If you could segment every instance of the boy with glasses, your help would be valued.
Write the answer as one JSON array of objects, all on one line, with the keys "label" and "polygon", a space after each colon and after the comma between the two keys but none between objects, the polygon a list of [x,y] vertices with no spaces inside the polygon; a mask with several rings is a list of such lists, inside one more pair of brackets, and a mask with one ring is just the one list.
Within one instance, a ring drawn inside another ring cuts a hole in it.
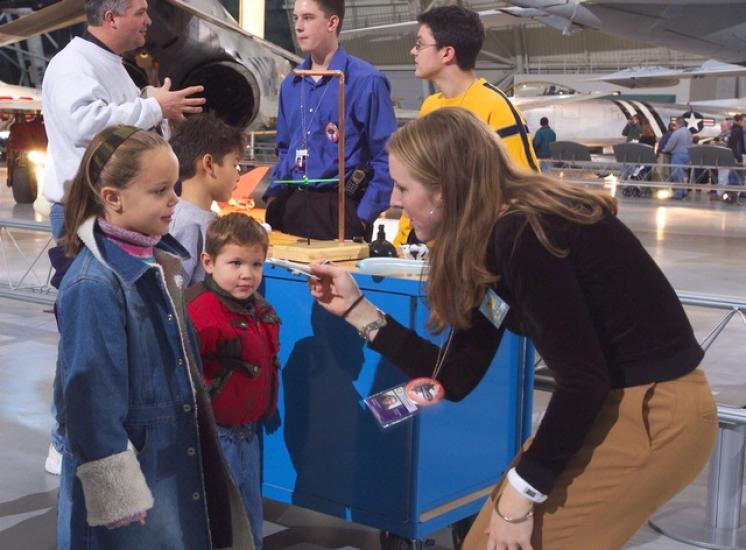
[{"label": "boy with glasses", "polygon": [[[538,164],[523,116],[512,104],[505,94],[483,78],[478,78],[475,70],[476,60],[484,41],[485,31],[477,13],[459,6],[453,5],[433,8],[419,15],[417,20],[420,24],[415,43],[410,52],[415,64],[415,77],[432,81],[441,91],[428,97],[421,107],[419,114],[423,116],[441,107],[461,107],[470,111],[493,128],[500,136],[511,158],[522,167],[538,171]],[[402,216],[394,245],[418,242],[407,218]]]}]

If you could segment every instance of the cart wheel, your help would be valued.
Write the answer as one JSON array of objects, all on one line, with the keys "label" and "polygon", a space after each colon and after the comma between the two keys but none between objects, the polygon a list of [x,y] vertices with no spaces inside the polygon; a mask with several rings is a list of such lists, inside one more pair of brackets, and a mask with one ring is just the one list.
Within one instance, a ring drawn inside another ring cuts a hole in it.
[{"label": "cart wheel", "polygon": [[454,550],[460,550],[468,532],[473,524],[477,516],[476,514],[458,521],[451,525],[451,531]]},{"label": "cart wheel", "polygon": [[632,194],[631,188],[626,186],[622,188],[622,195],[625,197],[630,197]]},{"label": "cart wheel", "polygon": [[408,539],[386,531],[381,531],[379,535],[381,547],[382,550],[423,550],[427,547],[434,546],[434,540],[430,539]]}]

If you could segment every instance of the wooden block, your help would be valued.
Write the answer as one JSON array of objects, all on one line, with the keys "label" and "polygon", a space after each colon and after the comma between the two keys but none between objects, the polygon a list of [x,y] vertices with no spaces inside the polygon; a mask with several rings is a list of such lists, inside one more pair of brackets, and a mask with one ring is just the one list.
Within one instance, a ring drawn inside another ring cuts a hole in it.
[{"label": "wooden block", "polygon": [[[344,242],[313,240],[308,245],[308,239],[275,231],[269,234],[270,245],[267,257],[274,257],[298,262],[307,263],[317,260],[328,259],[334,261],[356,260],[368,257],[369,253],[368,243],[355,243],[351,241]],[[253,217],[259,221],[264,221],[265,210],[257,208],[250,209],[232,205],[227,205],[220,212],[221,216],[234,212],[238,212]]]},{"label": "wooden block", "polygon": [[269,239],[270,245],[291,245],[307,243],[307,239],[300,237],[279,232],[273,230],[269,235]]},{"label": "wooden block", "polygon": [[[272,257],[305,263],[309,263],[313,261],[326,259],[334,261],[356,260],[368,257],[369,253],[368,243],[356,243],[349,241],[344,242],[311,240],[310,245],[306,241],[287,243],[275,243],[275,233],[273,232],[270,239],[272,245],[269,253]],[[292,238],[297,241],[297,237]]]}]

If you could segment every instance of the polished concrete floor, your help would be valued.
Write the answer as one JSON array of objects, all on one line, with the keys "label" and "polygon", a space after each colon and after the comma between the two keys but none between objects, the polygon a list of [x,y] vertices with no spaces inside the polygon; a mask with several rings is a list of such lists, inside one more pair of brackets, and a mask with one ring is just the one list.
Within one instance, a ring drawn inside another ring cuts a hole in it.
[{"label": "polished concrete floor", "polygon": [[[55,505],[57,478],[44,473],[43,462],[46,455],[51,421],[48,411],[58,335],[48,307],[0,298],[0,415],[0,550],[55,548]],[[688,202],[625,201],[621,205],[620,216],[636,233],[667,275],[677,290],[746,298],[746,208],[713,203],[704,196]],[[378,533],[374,530],[297,508],[266,502],[266,546],[268,550],[294,548],[359,548],[367,550],[378,548]],[[736,317],[708,352],[704,366],[720,399],[742,407],[746,403],[746,382],[744,361],[746,326]],[[693,548],[661,535],[645,525],[625,548],[665,550]],[[702,340],[724,313],[696,307],[687,309],[698,336]],[[0,190],[0,218],[32,219],[34,215],[29,207],[13,205],[9,190],[3,186]],[[705,494],[704,475],[673,503],[704,504]],[[46,235],[19,232],[13,234],[27,253],[44,245]],[[17,277],[22,266],[20,258],[13,254],[6,235],[0,234],[6,255],[0,261],[6,261],[13,276]],[[450,532],[443,530],[433,535],[433,548],[451,548]],[[537,393],[535,417],[539,416],[546,401],[546,394]],[[6,277],[4,262],[0,264],[0,277]],[[0,183],[5,181],[4,170],[0,170]],[[44,277],[43,265],[38,274]]]}]

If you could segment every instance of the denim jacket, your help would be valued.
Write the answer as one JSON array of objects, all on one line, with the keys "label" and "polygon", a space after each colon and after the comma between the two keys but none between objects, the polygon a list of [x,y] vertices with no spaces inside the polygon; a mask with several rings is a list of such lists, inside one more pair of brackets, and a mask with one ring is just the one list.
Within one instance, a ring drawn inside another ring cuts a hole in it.
[{"label": "denim jacket", "polygon": [[[155,248],[156,264],[149,264],[124,252],[100,233],[92,217],[81,226],[78,234],[85,245],[63,279],[56,304],[60,337],[55,393],[58,415],[66,440],[59,497],[58,548],[124,549],[139,548],[199,549],[224,548],[253,549],[249,527],[238,492],[232,482],[217,444],[209,399],[202,388],[197,340],[187,318],[180,290],[180,258],[188,254],[172,237],[166,235]],[[135,524],[108,530],[105,525],[147,510],[145,526]]]}]

